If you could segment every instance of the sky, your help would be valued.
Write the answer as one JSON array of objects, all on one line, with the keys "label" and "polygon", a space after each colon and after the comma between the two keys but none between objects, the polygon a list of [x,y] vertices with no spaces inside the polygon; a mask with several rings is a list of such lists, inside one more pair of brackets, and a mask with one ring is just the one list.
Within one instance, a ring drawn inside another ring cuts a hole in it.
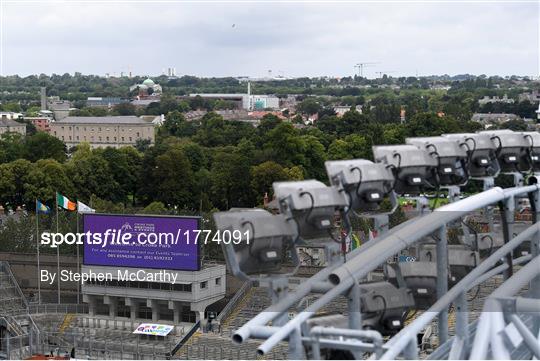
[{"label": "sky", "polygon": [[310,76],[349,76],[358,71],[353,66],[360,62],[377,62],[364,70],[364,76],[375,77],[379,71],[393,76],[477,74],[496,75],[539,75],[540,54],[540,1],[518,2],[471,2],[399,1],[383,2],[235,1],[190,2],[169,0],[147,1],[110,0],[106,1],[0,0],[1,30],[1,58],[0,71],[3,75],[56,74],[80,72],[84,74],[119,74],[130,70],[136,75],[160,75],[167,67],[175,67],[178,75],[215,76],[247,76],[258,77],[282,75],[287,77]]}]

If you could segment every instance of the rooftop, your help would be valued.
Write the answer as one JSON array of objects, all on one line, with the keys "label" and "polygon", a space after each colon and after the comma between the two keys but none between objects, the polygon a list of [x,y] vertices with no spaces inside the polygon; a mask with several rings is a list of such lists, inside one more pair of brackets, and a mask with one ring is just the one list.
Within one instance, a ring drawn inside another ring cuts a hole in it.
[{"label": "rooftop", "polygon": [[82,116],[69,116],[55,123],[65,124],[66,123],[91,124],[151,124],[140,118],[136,116],[106,116],[102,117]]},{"label": "rooftop", "polygon": [[8,127],[21,126],[25,126],[25,124],[9,119],[1,119],[0,117],[0,127]]},{"label": "rooftop", "polygon": [[473,119],[484,118],[519,118],[519,116],[515,114],[511,113],[474,113],[472,117]]}]

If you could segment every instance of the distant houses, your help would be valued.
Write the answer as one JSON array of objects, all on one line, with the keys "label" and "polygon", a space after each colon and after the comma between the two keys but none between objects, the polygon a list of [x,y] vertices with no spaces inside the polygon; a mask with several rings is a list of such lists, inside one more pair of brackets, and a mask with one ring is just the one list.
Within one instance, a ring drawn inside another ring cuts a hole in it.
[{"label": "distant houses", "polygon": [[519,95],[519,101],[528,101],[532,103],[540,103],[540,91],[536,90],[533,91],[529,93],[523,93]]},{"label": "distant houses", "polygon": [[18,133],[22,135],[26,135],[26,125],[9,118],[5,115],[1,115],[0,120],[0,135],[1,135],[5,133]]},{"label": "distant houses", "polygon": [[505,93],[503,97],[493,96],[494,97],[485,96],[477,101],[479,105],[483,105],[491,103],[499,103],[512,104],[516,101],[512,98],[509,98]]},{"label": "distant houses", "polygon": [[479,123],[483,125],[484,128],[488,128],[494,124],[499,124],[507,122],[513,120],[521,120],[521,117],[515,114],[501,113],[476,113],[472,115],[472,120]]}]

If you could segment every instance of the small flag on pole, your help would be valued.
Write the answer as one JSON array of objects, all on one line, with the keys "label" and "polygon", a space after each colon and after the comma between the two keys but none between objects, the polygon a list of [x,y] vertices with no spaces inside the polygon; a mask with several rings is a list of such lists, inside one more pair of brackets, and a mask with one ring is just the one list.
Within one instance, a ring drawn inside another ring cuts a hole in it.
[{"label": "small flag on pole", "polygon": [[49,214],[51,211],[51,209],[47,206],[38,200],[36,200],[36,213],[38,213]]},{"label": "small flag on pole", "polygon": [[377,231],[375,230],[369,230],[369,240],[367,241],[371,241],[374,240],[377,236]]},{"label": "small flag on pole", "polygon": [[94,209],[79,201],[77,201],[77,207],[78,213],[95,213],[95,209]]},{"label": "small flag on pole", "polygon": [[360,239],[357,235],[353,233],[352,235],[351,250],[353,250],[360,247],[361,243]]},{"label": "small flag on pole", "polygon": [[58,193],[57,194],[57,205],[65,209],[65,210],[74,211],[78,208],[77,207],[76,203],[71,201],[66,197]]}]

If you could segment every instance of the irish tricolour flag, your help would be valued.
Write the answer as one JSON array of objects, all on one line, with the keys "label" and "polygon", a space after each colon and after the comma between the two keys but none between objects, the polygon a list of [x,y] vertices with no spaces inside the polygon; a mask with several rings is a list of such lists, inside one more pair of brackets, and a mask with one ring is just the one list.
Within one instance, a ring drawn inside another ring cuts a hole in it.
[{"label": "irish tricolour flag", "polygon": [[65,210],[74,211],[78,208],[77,207],[76,203],[71,201],[66,197],[58,193],[57,194],[57,205],[60,207],[64,208]]}]

